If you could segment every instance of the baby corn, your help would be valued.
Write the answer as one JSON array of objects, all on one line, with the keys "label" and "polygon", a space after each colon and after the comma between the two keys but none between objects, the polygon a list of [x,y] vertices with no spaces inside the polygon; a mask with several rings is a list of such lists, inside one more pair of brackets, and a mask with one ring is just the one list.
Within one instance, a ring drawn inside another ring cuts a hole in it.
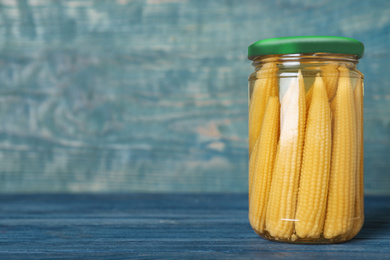
[{"label": "baby corn", "polygon": [[364,153],[363,122],[363,90],[362,79],[359,77],[356,84],[354,92],[355,107],[356,117],[356,125],[357,155],[356,186],[355,209],[355,217],[353,225],[352,234],[354,236],[359,232],[363,224],[364,220],[364,214],[363,210],[364,204],[364,196],[363,192],[364,186],[363,180],[364,174]]},{"label": "baby corn", "polygon": [[255,167],[256,164],[255,164],[257,156],[258,148],[259,138],[258,138],[255,144],[252,152],[250,156],[249,163],[249,168],[248,185],[248,190],[249,200],[251,196],[251,192],[252,186],[253,178]]},{"label": "baby corn", "polygon": [[255,146],[257,153],[255,165],[253,173],[253,180],[249,202],[249,219],[252,227],[259,232],[263,232],[265,223],[266,209],[272,177],[272,173],[277,147],[279,135],[279,122],[280,106],[278,96],[270,96],[266,109],[260,134]]},{"label": "baby corn", "polygon": [[296,234],[302,238],[310,237],[313,238],[318,238],[322,232],[325,218],[328,187],[331,153],[331,114],[325,85],[322,78],[317,76],[314,84],[312,88],[312,101],[307,118],[302,167],[299,185],[297,208],[295,227]]},{"label": "baby corn", "polygon": [[292,234],[293,228],[293,220],[295,216],[297,192],[298,192],[299,174],[300,169],[306,118],[305,89],[302,75],[299,71],[297,80],[294,80],[295,84],[290,86],[292,89],[291,97],[287,103],[282,103],[281,111],[285,111],[286,115],[283,115],[280,138],[272,180],[267,210],[266,221],[266,228],[270,235],[278,238],[285,239],[289,238]]},{"label": "baby corn", "polygon": [[333,101],[332,108],[333,133],[332,142],[332,153],[330,177],[328,200],[327,210],[324,228],[324,237],[329,239],[340,235],[344,235],[351,231],[354,216],[355,194],[356,152],[356,131],[355,110],[354,97],[349,75],[348,69],[344,67],[339,67],[340,75],[337,92]]}]

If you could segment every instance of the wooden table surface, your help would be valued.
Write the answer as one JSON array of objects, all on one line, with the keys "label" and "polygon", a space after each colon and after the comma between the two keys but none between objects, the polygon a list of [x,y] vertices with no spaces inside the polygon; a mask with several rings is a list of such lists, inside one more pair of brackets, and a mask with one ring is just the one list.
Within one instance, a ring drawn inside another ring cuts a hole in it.
[{"label": "wooden table surface", "polygon": [[261,239],[252,231],[247,218],[247,194],[128,194],[70,195],[45,195],[0,195],[0,259],[38,259],[45,258],[58,259],[71,258],[94,259],[149,259],[153,258],[164,259],[278,259],[282,258],[317,259],[390,259],[390,197],[366,197],[366,223],[356,238],[347,243],[331,245],[295,245],[271,242]]}]

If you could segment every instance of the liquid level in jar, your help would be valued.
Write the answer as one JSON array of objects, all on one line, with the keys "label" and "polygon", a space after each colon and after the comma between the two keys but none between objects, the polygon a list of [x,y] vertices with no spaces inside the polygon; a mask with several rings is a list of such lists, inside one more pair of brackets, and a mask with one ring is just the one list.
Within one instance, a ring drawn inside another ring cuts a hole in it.
[{"label": "liquid level in jar", "polygon": [[284,242],[299,243],[335,243],[347,241],[355,236],[360,230],[364,222],[363,211],[363,82],[360,74],[341,65],[333,64],[312,68],[308,67],[298,71],[281,69],[274,63],[267,63],[250,78],[249,129],[249,220],[256,233],[267,239]]}]

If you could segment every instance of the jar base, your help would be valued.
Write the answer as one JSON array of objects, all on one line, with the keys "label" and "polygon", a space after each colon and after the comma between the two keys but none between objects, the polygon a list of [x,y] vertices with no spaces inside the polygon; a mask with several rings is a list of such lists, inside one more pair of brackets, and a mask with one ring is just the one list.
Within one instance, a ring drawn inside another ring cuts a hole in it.
[{"label": "jar base", "polygon": [[267,231],[261,232],[254,230],[256,234],[260,236],[261,238],[274,242],[293,244],[306,244],[317,245],[334,244],[338,244],[346,242],[352,239],[354,236],[348,235],[350,236],[338,236],[331,239],[323,238],[325,237],[321,236],[317,238],[300,238],[295,234],[291,235],[289,239],[284,239],[276,237],[271,236]]}]

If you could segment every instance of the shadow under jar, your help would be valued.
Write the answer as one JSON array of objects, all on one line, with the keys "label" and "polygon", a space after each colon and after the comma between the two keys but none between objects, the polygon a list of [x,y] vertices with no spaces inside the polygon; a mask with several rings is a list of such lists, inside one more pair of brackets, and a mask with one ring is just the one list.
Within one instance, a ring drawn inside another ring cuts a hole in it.
[{"label": "shadow under jar", "polygon": [[356,65],[363,54],[364,48],[362,43],[351,38],[324,36],[306,36],[276,38],[259,41],[249,46],[248,57],[252,60],[255,70],[249,78],[249,221],[255,232],[263,238],[281,242],[326,244],[344,242],[353,238],[360,230],[364,221],[363,188],[363,99],[364,92],[363,74],[356,69]]}]

